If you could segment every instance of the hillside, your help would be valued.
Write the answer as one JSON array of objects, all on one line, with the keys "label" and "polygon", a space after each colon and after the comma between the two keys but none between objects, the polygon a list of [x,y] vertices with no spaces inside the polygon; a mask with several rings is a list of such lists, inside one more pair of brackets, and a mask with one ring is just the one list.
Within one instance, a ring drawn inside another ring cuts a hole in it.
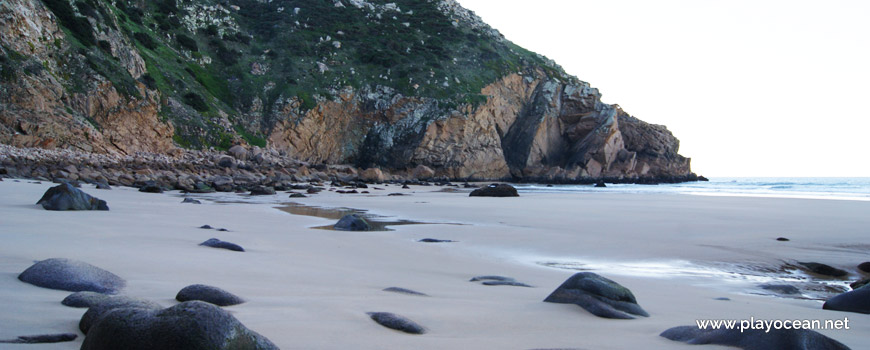
[{"label": "hillside", "polygon": [[169,152],[176,148],[225,150],[238,143],[273,149],[307,162],[404,169],[427,164],[441,176],[457,178],[573,181],[596,178],[680,178],[690,175],[689,160],[677,154],[679,143],[665,127],[644,123],[614,106],[601,103],[599,91],[566,73],[551,60],[516,46],[453,0],[413,1],[318,0],[230,1],[192,0],[128,1],[124,0],[11,0],[0,4],[0,45],[0,141],[11,145],[66,148],[102,153]]}]

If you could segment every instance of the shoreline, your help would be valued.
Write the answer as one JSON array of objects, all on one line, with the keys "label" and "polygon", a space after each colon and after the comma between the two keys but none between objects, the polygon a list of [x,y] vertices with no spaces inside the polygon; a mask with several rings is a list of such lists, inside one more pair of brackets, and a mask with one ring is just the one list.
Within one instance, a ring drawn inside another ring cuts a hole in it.
[{"label": "shoreline", "polygon": [[[51,184],[7,181],[0,182],[0,208],[9,215],[0,224],[7,236],[0,253],[0,307],[10,311],[0,318],[0,338],[54,331],[73,331],[83,310],[61,306],[59,301],[70,292],[48,290],[22,283],[14,277],[35,260],[57,257],[75,258],[100,266],[129,280],[123,294],[148,298],[170,307],[174,295],[183,286],[195,283],[213,284],[246,298],[247,303],[227,308],[249,328],[262,334],[284,349],[385,348],[494,348],[697,349],[657,336],[669,327],[692,324],[695,319],[794,319],[852,319],[850,331],[819,331],[858,350],[870,328],[870,316],[822,310],[818,301],[741,294],[715,288],[716,282],[704,277],[655,278],[598,272],[630,288],[652,317],[627,321],[601,320],[575,306],[541,303],[543,298],[574,272],[527,263],[522,259],[535,254],[591,261],[594,257],[608,264],[621,261],[640,261],[663,257],[693,261],[732,261],[763,266],[784,259],[810,259],[843,267],[866,256],[864,228],[870,226],[870,219],[859,215],[870,208],[863,202],[625,194],[525,194],[518,198],[473,198],[464,193],[437,192],[436,186],[386,186],[367,195],[345,195],[327,191],[307,198],[289,198],[284,194],[256,198],[253,204],[217,203],[212,199],[255,197],[226,193],[187,195],[199,199],[213,198],[201,205],[181,204],[182,193],[147,194],[126,187],[106,191],[84,186],[85,191],[109,202],[110,212],[47,212],[32,204]],[[278,202],[296,202],[312,206],[357,208],[385,217],[430,222],[435,224],[394,226],[392,231],[357,233],[312,229],[335,221],[279,211]],[[431,331],[425,336],[410,336],[386,330],[366,318],[369,311],[396,312],[419,322]],[[469,277],[490,274],[511,276],[535,288],[490,287],[468,282]],[[196,245],[212,236],[245,246],[245,253],[224,252]],[[382,292],[393,285],[430,294],[425,298]],[[48,349],[78,349],[82,337],[75,342],[44,345]],[[453,243],[431,244],[416,242],[426,237],[457,240]],[[228,232],[198,229],[202,224],[228,228]],[[774,241],[779,234],[793,239],[790,243]],[[395,191],[408,196],[386,196]]]}]

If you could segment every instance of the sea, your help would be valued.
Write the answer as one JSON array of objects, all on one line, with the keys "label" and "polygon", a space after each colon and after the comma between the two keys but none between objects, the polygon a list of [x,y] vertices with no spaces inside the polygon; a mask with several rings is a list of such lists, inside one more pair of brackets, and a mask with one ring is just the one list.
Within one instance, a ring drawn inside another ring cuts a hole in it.
[{"label": "sea", "polygon": [[818,199],[839,200],[870,201],[870,177],[722,177],[718,178],[714,177],[705,182],[692,182],[676,184],[643,185],[633,184],[606,184],[607,188],[598,188],[591,185],[559,185],[519,184],[515,185],[520,193],[527,192],[565,193],[570,192],[612,192],[666,194],[680,194],[714,196],[727,196]]}]

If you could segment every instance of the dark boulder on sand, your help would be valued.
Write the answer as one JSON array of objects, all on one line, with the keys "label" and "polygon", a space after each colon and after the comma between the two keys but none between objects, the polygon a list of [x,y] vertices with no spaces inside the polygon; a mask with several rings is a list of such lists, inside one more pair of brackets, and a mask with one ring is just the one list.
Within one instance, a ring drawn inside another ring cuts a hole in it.
[{"label": "dark boulder on sand", "polygon": [[61,304],[69,307],[80,308],[88,308],[94,306],[107,300],[114,296],[110,295],[88,291],[79,291],[71,294],[61,301]]},{"label": "dark boulder on sand", "polygon": [[492,184],[486,187],[479,188],[471,192],[469,196],[476,197],[474,196],[483,197],[518,197],[519,195],[517,191],[513,186],[506,184]]},{"label": "dark boulder on sand", "polygon": [[371,225],[367,221],[365,218],[358,214],[350,214],[342,217],[333,227],[335,230],[352,231],[368,231],[372,229]]},{"label": "dark boulder on sand", "polygon": [[835,296],[827,300],[823,305],[823,309],[851,312],[866,314],[870,314],[870,286],[864,286],[854,290]]},{"label": "dark boulder on sand", "polygon": [[84,334],[88,334],[90,330],[97,321],[107,314],[117,309],[127,309],[132,308],[146,310],[159,310],[163,308],[160,304],[147,299],[124,296],[108,296],[102,300],[94,300],[95,303],[91,305],[81,318],[79,324],[80,331]]},{"label": "dark boulder on sand", "polygon": [[273,187],[263,186],[255,186],[255,187],[251,189],[251,195],[273,195],[277,193]]},{"label": "dark boulder on sand", "polygon": [[77,188],[67,183],[64,183],[47,190],[37,204],[42,205],[44,209],[56,211],[75,210],[109,210],[105,201],[91,196]]},{"label": "dark boulder on sand", "polygon": [[211,286],[199,284],[194,284],[181,289],[176,296],[176,300],[182,302],[196,300],[207,302],[219,306],[229,306],[241,304],[245,302],[243,299],[222,289]]},{"label": "dark boulder on sand", "polygon": [[452,243],[456,241],[451,240],[446,240],[429,238],[425,238],[423,239],[418,240],[418,242],[427,243]]},{"label": "dark boulder on sand", "polygon": [[385,312],[368,312],[367,314],[377,323],[385,327],[411,334],[423,334],[426,332],[425,328],[413,321],[405,317],[391,313]]},{"label": "dark boulder on sand", "polygon": [[135,350],[170,349],[201,350],[229,350],[234,349],[257,350],[268,350],[279,349],[271,341],[246,327],[228,312],[215,305],[198,301],[189,301],[161,310],[134,308],[122,308],[113,310],[105,314],[93,324],[82,345],[81,350],[114,350],[118,349]]},{"label": "dark boulder on sand", "polygon": [[244,248],[236,244],[230,242],[222,241],[216,238],[211,238],[199,244],[201,246],[231,250],[231,251],[244,252]]},{"label": "dark boulder on sand", "polygon": [[595,315],[603,318],[626,319],[634,319],[633,315],[644,316],[646,317],[650,315],[638,305],[635,297],[630,290],[613,281],[591,272],[581,272],[570,277],[544,300],[546,302],[575,304]]},{"label": "dark boulder on sand", "polygon": [[797,262],[802,265],[809,271],[816,274],[834,277],[842,277],[848,275],[848,272],[825,264],[813,262]]},{"label": "dark boulder on sand", "polygon": [[21,273],[17,279],[41,287],[75,292],[82,291],[89,291],[112,294],[116,293],[127,284],[123,279],[107,271],[97,267],[80,261],[57,258],[53,258],[38,262]]},{"label": "dark boulder on sand", "polygon": [[843,344],[812,330],[798,329],[773,329],[769,331],[758,329],[749,329],[743,330],[739,328],[733,329],[700,329],[696,326],[681,326],[668,329],[659,335],[665,338],[696,345],[705,344],[711,344],[737,347],[746,350],[772,350],[776,349],[801,350],[850,350]]},{"label": "dark boulder on sand", "polygon": [[139,192],[152,193],[163,193],[164,189],[161,185],[154,181],[147,181],[139,187]]},{"label": "dark boulder on sand", "polygon": [[523,283],[517,281],[513,278],[509,277],[494,275],[486,275],[482,276],[476,276],[469,280],[471,282],[481,282],[482,285],[491,286],[508,286],[529,287],[533,287],[533,286]]},{"label": "dark boulder on sand", "polygon": [[59,334],[32,335],[26,336],[19,336],[18,338],[10,340],[0,340],[0,343],[25,344],[33,344],[52,343],[67,342],[75,340],[78,336],[76,334],[68,333],[63,333]]},{"label": "dark boulder on sand", "polygon": [[866,273],[870,273],[870,262],[863,262],[857,266],[859,270]]}]

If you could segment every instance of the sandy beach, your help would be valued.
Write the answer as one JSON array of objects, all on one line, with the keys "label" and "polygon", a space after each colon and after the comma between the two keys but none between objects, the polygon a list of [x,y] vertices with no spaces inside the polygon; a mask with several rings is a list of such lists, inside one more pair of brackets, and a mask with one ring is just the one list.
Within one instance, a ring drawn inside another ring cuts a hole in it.
[{"label": "sandy beach", "polygon": [[[127,187],[101,191],[84,184],[83,191],[107,201],[111,211],[51,212],[33,204],[54,184],[8,179],[0,183],[0,340],[33,334],[74,332],[84,310],[60,305],[69,292],[41,288],[19,281],[16,276],[39,259],[64,258],[81,260],[113,272],[129,282],[121,294],[151,299],[170,307],[178,290],[195,282],[219,287],[245,298],[247,303],[225,308],[249,328],[269,338],[282,349],[527,349],[550,348],[593,349],[725,349],[729,347],[685,345],[658,336],[669,327],[695,324],[695,319],[849,319],[850,329],[818,331],[855,349],[862,349],[870,332],[870,315],[823,310],[821,300],[763,295],[757,284],[775,277],[783,264],[813,260],[850,271],[849,282],[862,278],[854,266],[869,259],[870,202],[833,200],[786,199],[626,193],[524,194],[518,198],[477,198],[420,185],[403,190],[394,184],[368,194],[344,195],[326,191],[308,198],[288,198],[287,193],[260,197],[224,193],[196,195],[203,205],[182,204],[182,193],[146,194]],[[574,305],[543,303],[543,299],[576,271],[564,267],[589,269],[628,287],[651,317],[632,320],[601,319]],[[333,224],[335,220],[291,214],[278,208],[290,202],[326,208],[347,207],[394,219],[417,220],[428,224],[394,226],[384,232],[345,232],[311,228]],[[406,316],[428,328],[426,335],[409,335],[378,326],[365,313],[382,310]],[[483,286],[468,280],[477,275],[506,275],[535,287]],[[4,349],[79,349],[83,335],[74,342],[36,345],[1,344]],[[243,253],[197,246],[212,236],[245,247]],[[425,297],[384,292],[386,287],[402,287],[429,294]],[[457,242],[431,244],[416,242],[423,238],[449,239]],[[199,229],[206,224],[229,231]],[[399,191],[407,196],[386,196]]]}]

